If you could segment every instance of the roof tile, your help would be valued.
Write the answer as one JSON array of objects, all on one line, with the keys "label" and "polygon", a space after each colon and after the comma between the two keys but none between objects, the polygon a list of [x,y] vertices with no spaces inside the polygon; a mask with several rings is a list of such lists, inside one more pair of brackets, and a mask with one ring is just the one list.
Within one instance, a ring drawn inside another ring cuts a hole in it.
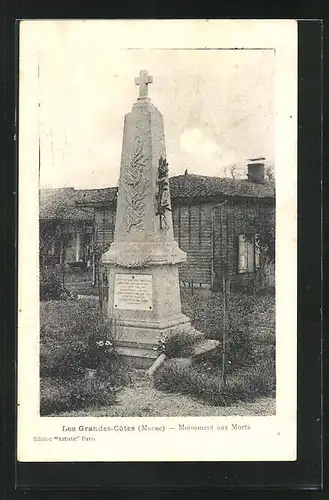
[{"label": "roof tile", "polygon": [[[172,202],[185,201],[193,202],[199,199],[205,199],[223,197],[227,197],[231,198],[235,197],[244,198],[275,199],[275,183],[271,181],[266,181],[261,184],[253,183],[245,179],[233,179],[190,174],[186,174],[170,178],[170,193]],[[117,187],[94,189],[77,190],[73,188],[44,189],[40,189],[40,218],[56,218],[70,220],[92,220],[92,206],[97,205],[107,205],[116,203],[117,191]]]}]

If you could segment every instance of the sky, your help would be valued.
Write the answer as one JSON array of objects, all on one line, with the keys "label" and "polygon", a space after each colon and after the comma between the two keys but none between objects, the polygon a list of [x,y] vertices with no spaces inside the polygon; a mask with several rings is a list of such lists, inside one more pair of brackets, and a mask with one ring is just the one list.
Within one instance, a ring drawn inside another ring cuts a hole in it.
[{"label": "sky", "polygon": [[77,188],[98,188],[117,185],[120,165],[124,115],[130,111],[138,95],[138,88],[133,82],[141,69],[146,69],[153,77],[153,83],[149,85],[149,96],[164,118],[167,157],[171,176],[183,174],[186,168],[189,173],[222,176],[229,175],[230,166],[235,164],[240,175],[244,175],[247,159],[264,156],[270,164],[274,164],[274,86],[275,54],[273,50],[162,50],[138,48],[138,50],[114,47],[106,30],[82,23],[55,22],[34,35],[33,43],[36,56],[33,61],[40,68],[35,67],[35,77],[38,81],[29,97],[35,104],[35,115],[40,133],[41,153],[40,186],[45,187],[73,186]]}]

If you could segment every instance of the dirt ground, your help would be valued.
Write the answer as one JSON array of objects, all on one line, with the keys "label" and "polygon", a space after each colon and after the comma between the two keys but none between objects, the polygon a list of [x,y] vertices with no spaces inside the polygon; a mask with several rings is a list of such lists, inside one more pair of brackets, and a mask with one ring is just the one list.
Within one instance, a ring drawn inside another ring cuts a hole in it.
[{"label": "dirt ground", "polygon": [[271,398],[260,398],[252,403],[240,403],[242,404],[226,407],[214,407],[193,398],[189,396],[176,393],[171,394],[167,394],[154,388],[152,381],[146,374],[136,369],[132,375],[132,382],[131,386],[125,388],[117,394],[117,403],[112,406],[81,411],[74,411],[67,413],[61,413],[61,417],[72,416],[82,417],[86,416],[93,417],[148,417],[169,416],[171,417],[182,416],[264,416],[275,415],[275,399]]}]

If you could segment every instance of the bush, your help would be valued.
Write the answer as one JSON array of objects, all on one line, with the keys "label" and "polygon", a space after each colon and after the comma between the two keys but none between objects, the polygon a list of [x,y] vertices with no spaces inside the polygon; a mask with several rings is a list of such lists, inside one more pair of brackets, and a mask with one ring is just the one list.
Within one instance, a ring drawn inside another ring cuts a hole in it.
[{"label": "bush", "polygon": [[274,359],[271,357],[267,359],[263,359],[259,362],[250,368],[248,376],[249,376],[249,389],[255,396],[270,395],[274,396],[276,389],[276,372],[275,363]]},{"label": "bush", "polygon": [[80,376],[86,368],[93,368],[111,373],[118,364],[110,326],[105,315],[97,308],[86,302],[77,303],[71,302],[68,309],[62,304],[63,317],[62,322],[58,321],[57,314],[52,316],[52,311],[58,309],[56,303],[48,304],[48,315],[42,314],[41,319],[40,350],[40,370],[41,376],[58,376],[67,378]]},{"label": "bush", "polygon": [[183,357],[188,357],[192,355],[194,350],[194,346],[199,342],[204,339],[205,335],[195,330],[191,330],[190,332],[182,331],[178,331],[170,335],[166,338],[160,342],[159,350],[161,350],[165,353],[168,358]]},{"label": "bush", "polygon": [[61,300],[70,299],[74,298],[74,294],[68,290],[66,290],[63,284],[61,275],[60,268],[55,266],[45,267],[41,269],[40,274],[39,288],[40,290],[40,301]]},{"label": "bush", "polygon": [[226,344],[227,354],[226,359],[231,368],[236,368],[244,366],[252,362],[254,358],[254,348],[251,336],[248,331],[235,330],[237,331],[229,331],[227,335],[227,346]]},{"label": "bush", "polygon": [[228,406],[240,402],[249,402],[253,401],[258,397],[271,396],[275,396],[275,370],[274,363],[270,362],[252,367],[250,370],[238,372],[228,377],[225,386],[223,386],[221,376],[217,373],[208,372],[200,366],[194,366],[190,367],[182,366],[172,360],[161,366],[154,376],[154,383],[156,388],[166,392],[177,392],[190,395],[203,400],[214,406]]},{"label": "bush", "polygon": [[[214,405],[226,405],[241,401],[251,401],[260,396],[275,395],[275,299],[271,296],[258,297],[244,294],[230,293],[228,300],[228,321],[226,339],[226,385],[222,388],[222,346],[221,342],[211,357],[199,365],[191,367],[183,367],[171,362],[162,366],[155,375],[155,383],[158,388],[167,391],[181,392],[195,396]],[[191,319],[197,329],[206,333],[206,337],[222,340],[223,324],[223,296],[222,292],[214,293],[199,290],[192,295],[189,290],[182,289],[182,302],[184,311]]]},{"label": "bush", "polygon": [[[107,317],[96,306],[85,301],[52,301],[41,304],[40,357],[41,392],[41,413],[46,414],[96,406],[114,404],[114,390],[129,382],[129,375],[118,358]],[[89,383],[85,378],[86,369],[96,369],[95,387],[91,389]]]},{"label": "bush", "polygon": [[[248,330],[244,332],[239,330],[228,332],[226,339],[226,347],[225,364],[226,374],[231,374],[241,370],[249,370],[251,366],[258,365],[266,361],[275,360],[275,339],[274,335],[267,335],[263,337],[257,336],[252,333]],[[222,344],[220,343],[217,349],[207,359],[202,365],[213,373],[217,373],[221,372],[222,363],[223,357]]]},{"label": "bush", "polygon": [[[183,288],[181,291],[182,309],[185,314],[190,317],[192,323],[198,331],[205,332],[207,338],[222,340],[223,322],[223,294],[220,292],[211,292],[207,290],[196,290],[192,296],[190,291]],[[256,303],[255,298],[245,294],[230,293],[228,303],[228,320],[229,322],[228,329],[232,331],[245,331],[249,328]]]},{"label": "bush", "polygon": [[114,404],[116,399],[116,388],[112,385],[111,381],[106,382],[101,381],[94,387],[90,387],[84,379],[78,379],[63,383],[62,379],[48,378],[41,379],[40,390],[40,415],[47,415],[52,413],[56,414],[67,411],[72,411],[90,407],[97,407]]},{"label": "bush", "polygon": [[40,300],[59,300],[63,291],[63,286],[60,275],[58,271],[55,267],[46,267],[40,270]]}]

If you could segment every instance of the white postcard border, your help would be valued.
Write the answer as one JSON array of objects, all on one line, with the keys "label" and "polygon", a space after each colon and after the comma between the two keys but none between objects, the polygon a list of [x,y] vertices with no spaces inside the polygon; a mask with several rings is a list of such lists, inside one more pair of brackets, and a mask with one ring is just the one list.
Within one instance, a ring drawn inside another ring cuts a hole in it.
[{"label": "white postcard border", "polygon": [[[267,461],[296,460],[297,362],[297,22],[292,20],[244,21],[240,20],[182,21],[30,21],[20,22],[19,142],[19,165],[18,316],[18,461],[66,461]],[[37,124],[34,105],[29,99],[29,94],[36,84],[37,52],[35,48],[41,46],[49,23],[98,23],[100,39],[103,31],[111,28],[113,47],[120,48],[134,47],[153,48],[183,47],[232,48],[274,48],[276,52],[276,211],[277,230],[276,247],[277,259],[276,263],[277,387],[276,415],[268,417],[215,417],[91,418],[39,417],[39,341],[38,216],[38,147],[35,141]],[[178,427],[178,424],[228,426],[230,431],[170,431],[169,427]],[[37,441],[34,437],[73,436],[94,435],[96,441]],[[118,431],[64,431],[62,427],[118,426]],[[157,432],[138,431],[139,424],[166,428]],[[134,427],[136,431],[120,430],[121,426]],[[242,426],[245,430],[232,430],[234,424]]]}]

